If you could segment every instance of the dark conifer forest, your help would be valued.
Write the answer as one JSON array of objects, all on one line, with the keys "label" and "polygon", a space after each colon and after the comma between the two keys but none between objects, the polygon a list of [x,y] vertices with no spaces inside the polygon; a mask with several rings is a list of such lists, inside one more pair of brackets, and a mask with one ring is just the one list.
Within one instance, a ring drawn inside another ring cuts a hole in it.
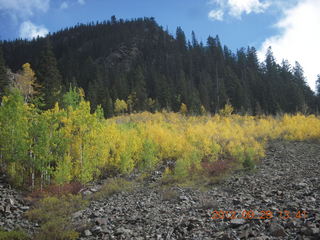
[{"label": "dark conifer forest", "polygon": [[86,99],[91,102],[92,112],[101,104],[107,118],[114,115],[114,104],[116,99],[125,100],[128,104],[129,112],[137,112],[145,110],[154,111],[165,109],[169,111],[179,111],[181,104],[185,104],[190,112],[196,114],[204,110],[215,113],[227,103],[231,104],[237,113],[260,114],[294,113],[298,112],[311,113],[317,112],[318,106],[317,97],[307,84],[303,74],[303,68],[297,63],[292,67],[284,60],[281,65],[277,64],[270,48],[263,63],[259,62],[256,49],[252,47],[241,48],[234,53],[227,46],[223,46],[218,36],[213,37],[209,36],[206,43],[198,41],[195,32],[191,32],[191,42],[179,26],[174,37],[156,23],[155,18],[142,18],[131,20],[118,20],[113,16],[110,20],[96,23],[80,24],[32,41],[18,39],[14,41],[1,41],[3,59],[0,55],[0,90],[2,95],[9,82],[6,76],[6,67],[10,68],[12,72],[17,72],[24,63],[28,62],[36,73],[37,83],[41,86],[41,90],[44,101],[43,108],[48,109],[52,107],[70,87],[80,87],[84,89]]}]

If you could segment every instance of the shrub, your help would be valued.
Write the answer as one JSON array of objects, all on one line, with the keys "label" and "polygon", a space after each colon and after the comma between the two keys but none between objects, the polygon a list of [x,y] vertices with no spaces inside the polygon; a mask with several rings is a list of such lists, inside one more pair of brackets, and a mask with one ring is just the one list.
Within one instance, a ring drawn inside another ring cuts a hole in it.
[{"label": "shrub", "polygon": [[31,239],[25,232],[18,230],[7,232],[9,231],[5,231],[1,229],[0,230],[0,240],[31,240]]},{"label": "shrub", "polygon": [[165,201],[170,201],[177,200],[179,195],[177,191],[171,188],[166,188],[161,191],[162,200]]},{"label": "shrub", "polygon": [[133,183],[126,180],[122,178],[110,178],[112,179],[108,179],[99,192],[95,193],[92,198],[95,200],[105,199],[106,198],[110,197],[115,194],[125,191],[131,191],[133,188]]},{"label": "shrub", "polygon": [[219,110],[219,115],[226,117],[231,115],[232,114],[234,110],[231,104],[227,103],[224,107],[223,109]]},{"label": "shrub", "polygon": [[226,171],[230,169],[231,161],[232,160],[223,159],[219,159],[219,160],[211,162],[207,161],[202,162],[202,167],[206,175],[212,177],[210,176],[215,177],[223,174],[227,172]]},{"label": "shrub", "polygon": [[35,208],[27,212],[27,216],[30,220],[39,222],[41,225],[40,231],[36,234],[35,239],[40,240],[71,240],[76,239],[80,236],[74,229],[71,219],[71,215],[75,212],[80,210],[86,206],[87,202],[83,200],[80,195],[66,195],[58,198],[56,197],[48,197],[41,200],[37,203]]},{"label": "shrub", "polygon": [[143,146],[143,150],[141,154],[141,168],[144,170],[153,170],[158,162],[158,150],[156,145],[152,140],[146,139],[144,142]]}]

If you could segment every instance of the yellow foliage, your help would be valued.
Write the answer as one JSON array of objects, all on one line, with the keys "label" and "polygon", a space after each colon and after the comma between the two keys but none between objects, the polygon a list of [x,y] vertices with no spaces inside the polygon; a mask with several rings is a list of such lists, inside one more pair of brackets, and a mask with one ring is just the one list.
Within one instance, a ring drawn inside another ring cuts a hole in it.
[{"label": "yellow foliage", "polygon": [[22,70],[20,74],[16,74],[16,76],[13,82],[13,87],[18,89],[20,91],[24,98],[25,102],[28,102],[33,95],[37,93],[36,88],[37,88],[41,87],[36,83],[36,79],[35,74],[31,67],[30,63],[26,63],[22,65]]},{"label": "yellow foliage", "polygon": [[231,104],[227,103],[224,107],[223,109],[219,110],[219,115],[224,116],[230,116],[233,112],[234,109],[233,108]]},{"label": "yellow foliage", "polygon": [[180,107],[180,113],[185,114],[189,111],[188,110],[186,104],[182,103]]},{"label": "yellow foliage", "polygon": [[118,114],[126,112],[128,110],[128,106],[126,102],[123,100],[116,99],[114,108],[115,112]]},{"label": "yellow foliage", "polygon": [[[16,126],[25,126],[28,120],[38,117],[45,121],[44,129],[48,129],[48,135],[39,146],[37,159],[48,162],[38,163],[40,171],[50,174],[54,179],[56,183],[62,184],[69,181],[76,180],[86,183],[95,179],[102,173],[115,170],[119,173],[129,174],[136,168],[150,171],[163,161],[175,161],[175,168],[166,169],[165,176],[174,175],[172,179],[181,179],[189,177],[196,173],[203,174],[205,166],[214,166],[214,162],[225,159],[231,160],[238,166],[251,167],[265,155],[265,145],[270,140],[276,139],[297,140],[320,140],[320,118],[313,115],[307,116],[299,114],[280,117],[263,116],[257,117],[231,114],[233,110],[231,105],[226,105],[224,109],[214,116],[205,115],[201,116],[186,116],[182,114],[169,112],[153,113],[146,112],[115,117],[107,120],[103,119],[90,112],[90,104],[82,99],[77,107],[70,107],[61,110],[57,104],[54,109],[45,111],[40,114],[31,118],[27,115],[22,123]],[[10,121],[3,117],[13,111],[6,111],[3,106],[2,120],[0,123],[2,134],[5,138],[0,138],[2,145],[0,149],[5,157],[16,156],[11,154],[10,144],[4,145],[6,139],[12,138],[11,133],[16,127],[9,131],[7,125]],[[13,176],[23,172],[31,172],[31,168],[24,160],[23,165],[11,160],[7,167]],[[27,152],[29,144],[22,144],[21,160]],[[5,97],[3,101],[5,106],[10,99]],[[187,108],[182,105],[182,112],[186,114]],[[22,113],[33,110],[26,108]],[[46,158],[50,152],[50,159]]]}]

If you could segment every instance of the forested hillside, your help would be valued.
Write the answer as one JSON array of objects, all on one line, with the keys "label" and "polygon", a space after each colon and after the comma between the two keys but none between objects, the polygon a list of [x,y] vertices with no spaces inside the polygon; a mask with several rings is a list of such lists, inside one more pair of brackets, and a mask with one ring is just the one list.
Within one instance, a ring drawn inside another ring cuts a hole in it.
[{"label": "forested hillside", "polygon": [[[176,36],[171,35],[155,22],[154,18],[149,18],[130,20],[118,20],[113,16],[110,21],[82,24],[62,30],[46,37],[29,41],[25,40],[7,41],[1,42],[4,60],[0,62],[0,75],[4,76],[5,71],[4,64],[14,72],[18,71],[24,63],[29,63],[36,74],[36,82],[41,86],[40,90],[45,101],[43,108],[48,110],[69,89],[70,85],[83,88],[87,99],[91,102],[93,112],[100,103],[107,117],[115,115],[114,106],[117,99],[126,101],[128,112],[147,110],[152,111],[164,109],[178,112],[183,102],[190,113],[199,113],[205,111],[215,113],[228,102],[232,104],[236,112],[254,114],[275,114],[281,112],[293,113],[298,112],[317,112],[317,98],[305,82],[302,68],[298,63],[291,67],[285,60],[280,66],[276,63],[271,50],[267,54],[265,62],[261,64],[258,60],[256,51],[253,47],[243,48],[234,53],[226,46],[222,46],[218,36],[208,38],[206,43],[198,42],[195,33],[192,33],[191,42],[187,41],[187,37],[179,26],[176,31]],[[2,93],[8,82],[1,76],[0,87]]]}]

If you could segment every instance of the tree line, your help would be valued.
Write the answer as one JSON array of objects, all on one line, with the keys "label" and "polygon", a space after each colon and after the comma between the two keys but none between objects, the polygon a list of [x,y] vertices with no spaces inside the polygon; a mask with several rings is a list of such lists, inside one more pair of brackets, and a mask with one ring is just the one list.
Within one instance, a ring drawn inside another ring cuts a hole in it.
[{"label": "tree line", "polygon": [[[314,113],[318,111],[319,98],[308,86],[299,62],[292,66],[285,60],[280,64],[276,63],[270,48],[263,63],[259,62],[255,47],[240,48],[234,53],[226,46],[222,46],[218,36],[214,37],[209,36],[206,43],[199,42],[193,31],[189,42],[182,29],[178,27],[174,36],[157,24],[154,18],[141,18],[130,20],[117,19],[113,16],[111,20],[100,22],[77,25],[31,41],[19,39],[12,41],[1,41],[0,47],[0,94],[4,95],[5,89],[12,84],[15,75],[24,63],[28,62],[35,73],[37,88],[42,109],[51,109],[71,86],[84,89],[86,99],[90,101],[92,112],[101,104],[107,118],[121,112],[155,111],[165,109],[169,111],[179,111],[183,103],[190,113],[198,114],[204,112],[216,113],[229,102],[238,113],[261,114],[293,113],[297,112]],[[320,78],[316,89],[320,89]]]}]

